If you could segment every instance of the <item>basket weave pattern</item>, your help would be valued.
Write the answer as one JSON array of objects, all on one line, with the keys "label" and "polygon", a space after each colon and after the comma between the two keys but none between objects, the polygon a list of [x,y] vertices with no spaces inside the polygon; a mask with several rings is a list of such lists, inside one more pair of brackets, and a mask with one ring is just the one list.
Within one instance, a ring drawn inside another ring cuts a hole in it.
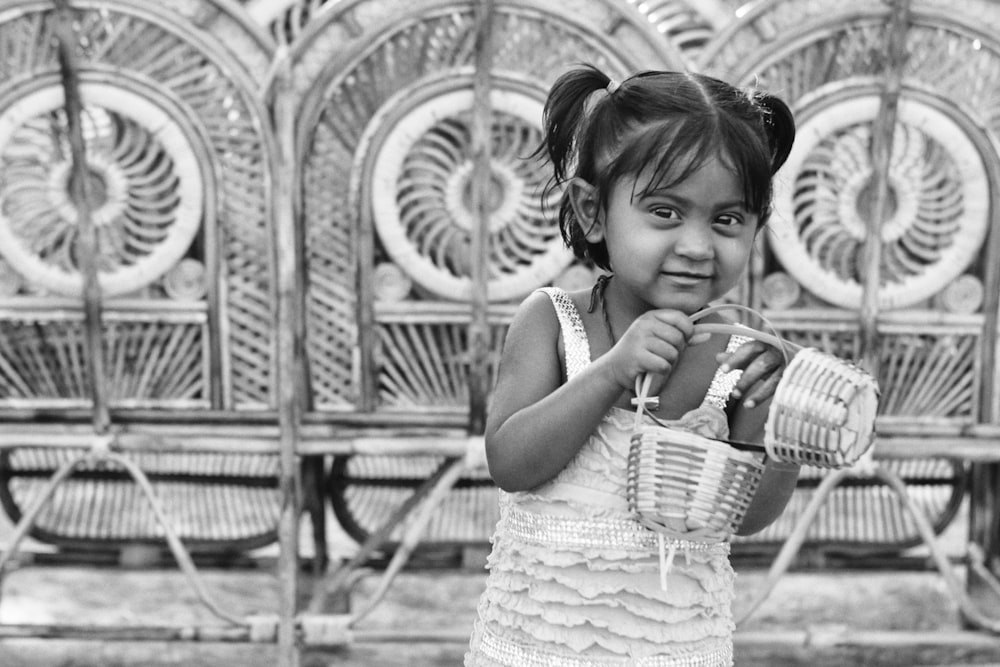
[{"label": "basket weave pattern", "polygon": [[768,455],[776,460],[823,468],[839,468],[852,465],[870,448],[874,440],[874,422],[877,405],[877,389],[872,377],[856,366],[812,348],[805,348],[798,352],[786,369],[775,391],[765,428],[764,442]]},{"label": "basket weave pattern", "polygon": [[645,527],[677,539],[711,541],[725,539],[737,529],[758,487],[764,466],[752,454],[740,451],[722,442],[684,431],[660,426],[643,426],[633,434],[628,459],[627,493],[630,509]]}]

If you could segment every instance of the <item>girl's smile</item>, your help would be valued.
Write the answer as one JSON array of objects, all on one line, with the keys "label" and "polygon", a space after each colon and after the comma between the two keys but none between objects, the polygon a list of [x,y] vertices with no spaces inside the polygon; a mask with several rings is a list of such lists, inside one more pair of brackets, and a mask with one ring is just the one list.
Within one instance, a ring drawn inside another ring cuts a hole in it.
[{"label": "girl's smile", "polygon": [[642,174],[637,180],[621,178],[611,192],[604,212],[588,239],[601,235],[607,243],[611,267],[618,284],[613,290],[635,295],[640,300],[628,304],[630,315],[635,316],[652,308],[671,308],[691,314],[728,292],[739,280],[747,264],[758,226],[758,217],[748,211],[742,201],[744,191],[741,182],[723,159],[713,157],[708,159],[685,180],[660,189],[645,188]]},{"label": "girl's smile", "polygon": [[707,274],[702,274],[678,272],[664,272],[664,275],[671,279],[676,284],[679,286],[697,286],[703,282],[711,279],[711,275]]}]

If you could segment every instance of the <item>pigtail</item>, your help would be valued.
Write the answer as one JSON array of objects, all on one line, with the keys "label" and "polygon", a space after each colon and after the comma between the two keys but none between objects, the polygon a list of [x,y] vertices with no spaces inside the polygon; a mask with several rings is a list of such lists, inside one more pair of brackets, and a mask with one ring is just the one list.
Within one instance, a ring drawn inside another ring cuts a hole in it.
[{"label": "pigtail", "polygon": [[786,161],[790,153],[796,133],[794,118],[790,108],[780,98],[764,93],[756,93],[755,102],[764,112],[764,122],[771,158],[771,174],[775,174]]},{"label": "pigtail", "polygon": [[[584,65],[559,77],[552,86],[543,109],[543,122],[544,140],[535,152],[535,157],[547,155],[552,165],[553,175],[545,189],[545,199],[561,185],[574,176],[581,176],[586,179],[593,179],[593,146],[581,144],[580,139],[593,109],[591,102],[593,93],[601,89],[610,90],[612,80],[595,67]],[[607,252],[602,243],[596,246],[588,242],[582,224],[577,218],[569,198],[564,195],[559,205],[558,222],[563,241],[581,259],[591,257],[601,268],[607,268]]]},{"label": "pigtail", "polygon": [[561,182],[565,180],[572,168],[576,156],[578,132],[585,121],[588,111],[587,101],[596,90],[607,89],[612,80],[592,65],[585,65],[560,76],[552,86],[543,110],[543,124],[545,139],[538,152],[547,154],[552,164],[556,181]]}]

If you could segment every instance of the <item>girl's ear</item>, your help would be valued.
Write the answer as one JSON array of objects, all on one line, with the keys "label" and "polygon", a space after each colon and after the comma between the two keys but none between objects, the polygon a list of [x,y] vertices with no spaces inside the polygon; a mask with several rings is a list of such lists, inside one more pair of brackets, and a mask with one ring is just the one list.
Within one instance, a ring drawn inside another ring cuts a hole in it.
[{"label": "girl's ear", "polygon": [[604,228],[600,213],[596,189],[588,182],[578,177],[574,177],[567,182],[567,196],[586,240],[591,243],[596,243],[604,238]]}]

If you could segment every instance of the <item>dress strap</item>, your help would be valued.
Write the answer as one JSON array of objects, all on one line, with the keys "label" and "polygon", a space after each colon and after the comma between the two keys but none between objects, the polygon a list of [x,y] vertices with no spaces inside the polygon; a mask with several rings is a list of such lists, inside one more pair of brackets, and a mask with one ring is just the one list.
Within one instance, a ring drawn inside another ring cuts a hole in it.
[{"label": "dress strap", "polygon": [[[743,371],[738,369],[725,372],[720,367],[715,374],[704,399],[703,404],[710,404],[724,411],[728,403],[730,395]],[[731,353],[752,338],[747,336],[737,335],[732,335],[729,339],[726,350],[727,353]]]},{"label": "dress strap", "polygon": [[[551,298],[559,322],[563,340],[567,378],[571,378],[581,371],[591,362],[589,342],[578,310],[566,291],[556,287],[544,287],[539,289]],[[703,402],[725,410],[732,390],[742,374],[741,369],[724,372],[719,368],[715,374]],[[732,352],[751,339],[747,336],[733,335],[729,339],[726,352]]]},{"label": "dress strap", "polygon": [[565,356],[564,363],[568,380],[584,369],[591,362],[589,341],[577,308],[566,292],[560,288],[554,287],[545,287],[539,289],[548,295],[552,302],[560,324]]}]

